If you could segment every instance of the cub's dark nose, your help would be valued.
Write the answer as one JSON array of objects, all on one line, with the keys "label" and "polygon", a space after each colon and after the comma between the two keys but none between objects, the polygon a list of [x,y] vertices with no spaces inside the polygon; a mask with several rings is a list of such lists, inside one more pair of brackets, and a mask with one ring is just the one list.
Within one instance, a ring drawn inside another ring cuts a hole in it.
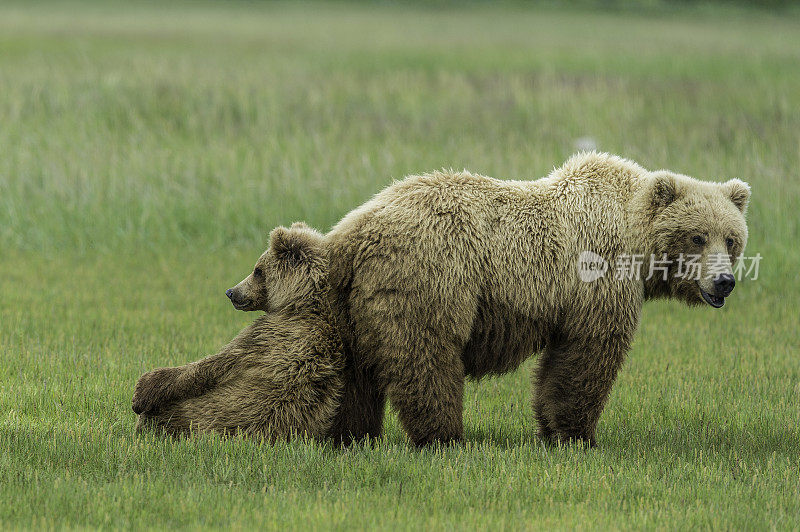
[{"label": "cub's dark nose", "polygon": [[714,281],[714,286],[716,295],[720,297],[727,297],[731,293],[734,288],[735,284],[735,279],[733,275],[725,273],[718,276]]},{"label": "cub's dark nose", "polygon": [[232,300],[233,298],[233,289],[227,289],[225,293],[228,298]]}]

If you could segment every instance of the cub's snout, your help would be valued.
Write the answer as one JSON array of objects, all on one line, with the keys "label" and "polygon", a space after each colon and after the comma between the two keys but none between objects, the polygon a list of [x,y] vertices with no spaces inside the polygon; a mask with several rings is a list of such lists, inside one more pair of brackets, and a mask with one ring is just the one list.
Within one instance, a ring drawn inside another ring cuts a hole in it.
[{"label": "cub's snout", "polygon": [[241,288],[241,284],[227,290],[225,291],[226,295],[237,310],[250,310],[253,305],[253,299],[244,294]]}]

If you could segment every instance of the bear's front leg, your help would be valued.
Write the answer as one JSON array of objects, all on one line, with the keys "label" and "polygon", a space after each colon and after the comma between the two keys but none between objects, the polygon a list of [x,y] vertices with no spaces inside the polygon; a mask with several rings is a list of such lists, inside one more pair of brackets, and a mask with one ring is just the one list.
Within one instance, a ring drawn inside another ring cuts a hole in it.
[{"label": "bear's front leg", "polygon": [[178,384],[179,377],[185,372],[185,367],[159,368],[143,374],[137,381],[134,392],[132,402],[133,411],[138,414],[148,413],[158,409],[162,405],[179,398],[180,392]]},{"label": "bear's front leg", "polygon": [[541,437],[550,442],[581,440],[594,447],[596,427],[618,372],[623,363],[636,327],[634,323],[624,327],[619,320],[605,328],[597,326],[598,321],[593,321],[592,336],[575,334],[581,330],[577,328],[570,329],[570,338],[555,338],[543,353],[535,370],[534,409]]},{"label": "bear's front leg", "polygon": [[387,377],[387,394],[405,430],[416,446],[423,446],[437,442],[446,444],[461,441],[463,437],[463,400],[465,373],[460,348],[447,342],[429,331],[422,331],[416,338],[382,346],[380,351]]}]

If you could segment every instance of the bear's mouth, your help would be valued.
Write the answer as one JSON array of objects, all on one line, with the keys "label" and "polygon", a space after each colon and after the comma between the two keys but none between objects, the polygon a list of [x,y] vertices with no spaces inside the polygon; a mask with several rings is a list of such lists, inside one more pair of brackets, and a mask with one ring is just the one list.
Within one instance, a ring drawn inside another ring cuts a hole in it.
[{"label": "bear's mouth", "polygon": [[237,310],[245,311],[249,310],[252,305],[252,301],[250,300],[246,300],[244,301],[232,301],[233,306]]},{"label": "bear's mouth", "polygon": [[724,297],[709,294],[700,287],[698,286],[702,297],[706,303],[715,308],[720,308],[724,305],[725,299]]}]

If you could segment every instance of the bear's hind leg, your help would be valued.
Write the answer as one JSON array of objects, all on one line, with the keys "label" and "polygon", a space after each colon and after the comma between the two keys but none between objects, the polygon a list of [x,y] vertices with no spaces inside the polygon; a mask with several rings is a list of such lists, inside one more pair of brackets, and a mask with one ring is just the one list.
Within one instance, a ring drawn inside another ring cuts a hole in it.
[{"label": "bear's hind leg", "polygon": [[336,443],[346,445],[367,438],[380,438],[382,430],[385,407],[385,394],[378,382],[373,370],[354,367],[353,362],[348,362],[345,372],[346,378],[340,406],[336,414],[331,427],[328,433]]},{"label": "bear's hind leg", "polygon": [[186,370],[187,366],[158,368],[142,375],[136,383],[132,400],[132,409],[137,414],[144,414],[156,411],[163,405],[180,398],[180,391],[175,383]]}]

